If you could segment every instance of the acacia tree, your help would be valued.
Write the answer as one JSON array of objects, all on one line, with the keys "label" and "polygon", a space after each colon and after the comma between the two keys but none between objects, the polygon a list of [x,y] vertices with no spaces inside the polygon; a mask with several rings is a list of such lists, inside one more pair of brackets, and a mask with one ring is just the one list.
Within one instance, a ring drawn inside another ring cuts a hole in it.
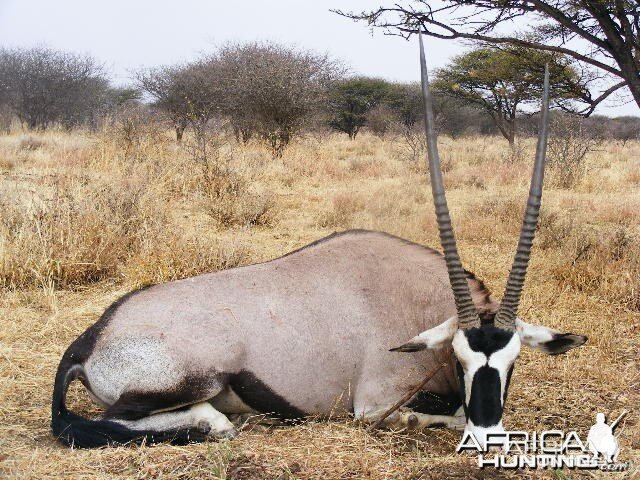
[{"label": "acacia tree", "polygon": [[137,83],[140,88],[154,99],[155,106],[165,114],[171,122],[176,134],[176,140],[180,143],[188,123],[187,109],[184,100],[184,94],[177,89],[174,80],[174,76],[178,69],[175,67],[162,67],[136,73],[136,79]]},{"label": "acacia tree", "polygon": [[551,91],[550,95],[557,103],[562,105],[571,100],[583,96],[586,89],[567,59],[561,55],[516,47],[498,48],[490,47],[473,50],[457,57],[446,67],[437,72],[434,90],[480,108],[490,116],[498,129],[513,149],[515,141],[516,120],[524,105],[537,103],[540,96],[545,64],[549,65]]},{"label": "acacia tree", "polygon": [[[595,84],[583,99],[588,105],[581,113],[588,115],[593,112],[597,105],[613,93],[626,86],[640,108],[640,8],[637,0],[443,0],[436,2],[432,0],[399,0],[390,5],[359,13],[335,11],[340,14],[356,20],[364,20],[374,27],[379,27],[390,33],[407,37],[420,30],[426,35],[443,39],[457,39],[477,41],[487,44],[516,46],[567,55],[585,67],[592,67],[601,74],[615,78],[615,83],[596,93]],[[504,33],[508,27],[512,27],[515,20],[530,27],[527,32]]]},{"label": "acacia tree", "polygon": [[59,51],[44,47],[38,47],[29,49],[0,49],[0,94],[3,104],[11,110],[23,124],[32,129],[44,129],[55,123],[70,128],[90,121],[104,107],[103,103],[110,87],[102,68],[93,58]]},{"label": "acacia tree", "polygon": [[181,142],[186,128],[191,125],[197,133],[201,131],[207,123],[219,110],[219,100],[215,86],[215,75],[210,62],[201,61],[179,66],[162,67],[137,73],[136,77],[139,87],[151,96],[155,101],[155,106],[166,114],[172,123],[176,133],[177,142]]},{"label": "acacia tree", "polygon": [[209,121],[221,113],[222,91],[217,82],[218,73],[215,64],[202,60],[187,65],[176,72],[174,79],[177,89],[183,93],[183,100],[187,118],[189,123],[193,128],[198,138],[202,137],[205,128]]},{"label": "acacia tree", "polygon": [[10,106],[10,98],[9,83],[5,77],[6,73],[4,63],[0,55],[0,132],[8,134],[10,131],[12,116],[12,110]]},{"label": "acacia tree", "polygon": [[[496,130],[494,125],[483,117],[483,112],[475,104],[464,102],[456,97],[448,96],[434,89],[433,94],[433,107],[437,130],[441,133],[454,137],[468,133],[495,134]],[[422,92],[420,83],[392,83],[384,102],[395,113],[402,135],[423,135],[424,110]]]},{"label": "acacia tree", "polygon": [[251,42],[253,43],[227,45],[209,59],[209,63],[216,66],[217,72],[215,80],[221,93],[221,108],[230,119],[235,129],[242,132],[242,137],[246,138],[255,132],[268,142],[275,156],[281,156],[285,147],[300,130],[305,122],[325,106],[329,85],[342,74],[342,67],[327,56],[267,42]]},{"label": "acacia tree", "polygon": [[383,79],[363,77],[353,77],[335,83],[330,91],[328,104],[329,124],[334,129],[348,134],[349,138],[353,140],[361,129],[366,123],[368,113],[383,101],[391,88],[389,82]]},{"label": "acacia tree", "polygon": [[[424,111],[422,93],[421,88],[419,83],[392,83],[384,102],[396,113],[398,120],[403,127],[408,128],[413,128],[418,122],[422,120]],[[440,113],[440,109],[441,105],[440,98],[436,98],[434,104],[434,112],[437,117]]]}]

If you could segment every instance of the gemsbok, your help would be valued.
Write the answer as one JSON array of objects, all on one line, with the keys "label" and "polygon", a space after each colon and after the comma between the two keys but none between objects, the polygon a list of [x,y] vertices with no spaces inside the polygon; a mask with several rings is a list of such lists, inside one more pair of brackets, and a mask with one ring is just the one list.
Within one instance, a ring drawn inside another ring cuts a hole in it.
[{"label": "gemsbok", "polygon": [[[534,170],[517,250],[501,303],[494,300],[483,283],[461,266],[443,187],[423,45],[420,37],[420,55],[430,178],[443,253],[384,233],[356,230],[334,234],[274,260],[157,285],[122,296],[64,352],[56,374],[52,403],[52,433],[67,446],[94,447],[135,442],[186,442],[234,436],[238,433],[226,415],[256,412],[289,419],[348,411],[364,421],[374,421],[411,390],[428,369],[447,362],[423,390],[414,395],[403,410],[394,412],[383,423],[390,427],[410,426],[418,428],[439,425],[471,431],[480,442],[488,433],[502,431],[502,415],[514,363],[523,343],[555,355],[584,344],[585,336],[563,333],[522,321],[516,316],[540,208],[548,127],[549,79],[546,71]],[[68,384],[79,378],[95,401],[106,409],[100,418],[87,419],[69,411],[64,404]]]}]

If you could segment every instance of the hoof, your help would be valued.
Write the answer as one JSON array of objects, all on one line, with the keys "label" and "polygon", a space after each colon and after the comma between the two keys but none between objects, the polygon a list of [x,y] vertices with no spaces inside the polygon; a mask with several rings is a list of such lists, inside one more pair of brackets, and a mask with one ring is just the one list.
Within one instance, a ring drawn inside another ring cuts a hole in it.
[{"label": "hoof", "polygon": [[211,425],[208,421],[204,420],[202,420],[198,422],[197,426],[197,430],[202,433],[206,435],[210,433],[211,429]]},{"label": "hoof", "polygon": [[414,429],[418,427],[419,423],[418,417],[414,414],[410,414],[407,419],[407,427],[410,429]]}]

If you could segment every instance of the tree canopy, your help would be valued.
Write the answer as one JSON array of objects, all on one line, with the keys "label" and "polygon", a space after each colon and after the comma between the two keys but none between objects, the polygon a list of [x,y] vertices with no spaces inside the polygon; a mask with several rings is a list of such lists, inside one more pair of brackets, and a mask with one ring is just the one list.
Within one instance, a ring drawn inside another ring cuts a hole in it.
[{"label": "tree canopy", "polygon": [[55,123],[68,128],[85,123],[91,123],[96,115],[103,110],[109,98],[110,85],[100,65],[91,57],[63,52],[44,47],[37,47],[29,49],[0,49],[0,102],[7,106],[23,124],[30,128],[44,129]]},{"label": "tree canopy", "polygon": [[337,82],[331,89],[328,106],[330,118],[329,123],[332,128],[348,134],[351,139],[355,138],[361,128],[365,125],[368,113],[381,102],[389,94],[390,83],[384,79],[364,77],[354,77]]},{"label": "tree canopy", "polygon": [[216,80],[224,93],[223,109],[237,129],[251,129],[268,141],[274,153],[278,156],[282,155],[282,150],[299,131],[305,122],[325,106],[329,86],[342,75],[342,66],[326,55],[269,42],[253,42],[242,44],[229,44],[212,57],[210,61],[219,64],[220,75]]},{"label": "tree canopy", "polygon": [[187,126],[191,125],[195,128],[201,128],[219,111],[219,99],[214,93],[212,86],[212,81],[215,76],[211,75],[210,68],[202,62],[195,62],[187,65],[162,67],[140,72],[136,76],[139,87],[154,99],[156,107],[165,113],[171,122],[176,132],[176,138],[180,142]]},{"label": "tree canopy", "polygon": [[556,104],[564,105],[569,101],[584,94],[585,88],[578,75],[564,56],[557,54],[516,47],[497,48],[492,46],[473,50],[457,57],[446,67],[438,71],[433,86],[434,90],[476,106],[488,113],[503,136],[513,145],[516,132],[516,120],[523,107],[530,105],[537,106],[541,93],[545,65],[549,65],[551,92],[551,97]]},{"label": "tree canopy", "polygon": [[[640,107],[640,13],[638,0],[469,0],[399,0],[368,11],[358,13],[335,10],[340,14],[356,20],[365,20],[370,26],[382,28],[385,32],[406,37],[419,31],[436,38],[469,40],[486,44],[513,46],[563,54],[579,63],[585,72],[591,67],[592,72],[589,76],[591,86],[582,99],[587,105],[581,112],[586,115],[592,113],[598,104],[622,87],[627,87],[636,103]],[[516,22],[529,26],[523,30],[513,29]],[[604,75],[610,81],[602,82]]]}]

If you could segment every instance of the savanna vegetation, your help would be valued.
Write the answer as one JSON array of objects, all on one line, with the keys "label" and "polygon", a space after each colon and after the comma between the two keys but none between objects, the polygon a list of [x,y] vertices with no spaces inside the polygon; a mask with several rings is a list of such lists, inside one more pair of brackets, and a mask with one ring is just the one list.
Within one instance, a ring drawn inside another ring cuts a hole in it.
[{"label": "savanna vegetation", "polygon": [[[422,136],[422,100],[419,85],[354,75],[344,65],[326,55],[269,42],[254,42],[242,44],[226,44],[188,63],[135,71],[128,86],[113,87],[104,69],[96,59],[43,47],[27,49],[0,49],[0,130],[7,134],[17,127],[41,131],[51,128],[98,130],[119,124],[152,123],[174,130],[176,142],[181,143],[186,131],[191,131],[199,149],[205,148],[206,137],[232,133],[238,143],[257,140],[267,145],[274,157],[281,157],[286,147],[296,136],[322,135],[329,131],[342,132],[353,140],[363,127],[377,135],[392,133],[400,135],[417,150]],[[434,74],[435,110],[439,132],[453,137],[482,134],[502,134],[516,153],[518,139],[535,133],[537,126],[536,111],[545,64],[550,66],[552,103],[556,113],[585,125],[593,137],[626,141],[640,138],[640,119],[633,117],[608,118],[581,111],[581,105],[590,100],[590,78],[580,71],[568,55],[517,47],[499,48],[489,46],[470,50],[453,60]]]},{"label": "savanna vegetation", "polygon": [[[353,141],[344,133],[306,134],[293,138],[280,158],[274,158],[269,144],[256,137],[239,143],[232,132],[200,138],[188,129],[180,145],[168,124],[130,115],[95,131],[54,129],[43,132],[20,130],[0,137],[0,319],[0,349],[3,359],[0,363],[0,469],[8,478],[442,478],[467,478],[476,474],[474,457],[453,454],[460,434],[443,430],[370,433],[347,417],[324,422],[310,420],[298,425],[249,425],[235,441],[176,447],[124,447],[93,451],[70,451],[59,446],[49,431],[50,392],[57,363],[66,346],[118,296],[140,286],[274,258],[339,229],[362,228],[381,230],[438,248],[437,232],[423,160],[418,161],[401,131],[374,135],[365,128]],[[586,346],[554,359],[525,349],[513,380],[505,418],[506,426],[523,429],[574,428],[584,435],[599,410],[612,415],[639,405],[638,372],[640,248],[640,141],[599,141],[582,156],[575,177],[568,183],[563,173],[577,141],[573,138],[550,149],[550,162],[541,220],[521,310],[522,317],[564,330],[587,333],[590,339]],[[440,136],[445,181],[463,262],[500,296],[516,244],[533,156],[533,139],[524,139],[517,156],[501,136],[470,136],[462,139]],[[637,423],[632,413],[620,428],[621,460],[640,462]],[[80,385],[70,389],[70,408],[89,414],[98,413]],[[525,471],[494,476],[521,478],[575,478],[576,472]]]}]

